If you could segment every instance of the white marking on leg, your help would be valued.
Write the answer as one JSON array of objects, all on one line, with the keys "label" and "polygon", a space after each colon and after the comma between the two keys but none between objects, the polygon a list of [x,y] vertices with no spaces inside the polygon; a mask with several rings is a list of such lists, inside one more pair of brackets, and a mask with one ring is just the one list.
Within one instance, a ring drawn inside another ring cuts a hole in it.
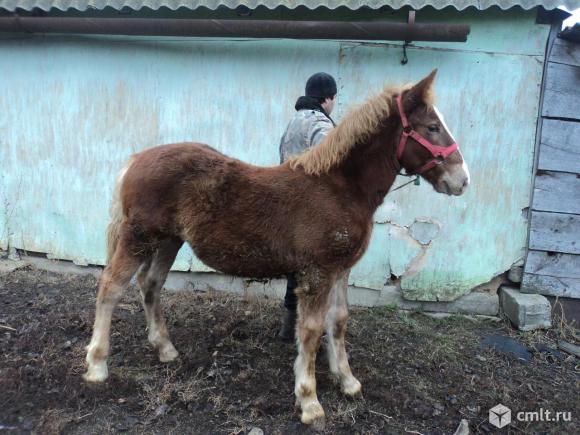
[{"label": "white marking on leg", "polygon": [[115,271],[118,266],[118,257],[126,255],[118,246],[112,263],[107,266],[104,271],[100,281],[96,304],[96,311],[92,337],[90,343],[87,347],[87,352],[86,361],[88,365],[88,369],[84,377],[87,381],[99,382],[106,379],[108,375],[107,364],[107,359],[109,351],[110,330],[113,311],[125,288],[138,267],[138,264],[129,262],[121,263],[123,270]]},{"label": "white marking on leg", "polygon": [[316,397],[316,384],[315,380],[308,372],[308,368],[311,363],[312,357],[305,352],[303,344],[298,342],[298,356],[294,365],[295,377],[295,393],[301,402],[306,398],[312,396]]},{"label": "white marking on leg", "polygon": [[[297,337],[298,351],[298,355],[294,366],[295,378],[295,393],[298,405],[301,411],[301,420],[304,424],[320,426],[324,426],[324,411],[317,397],[316,390],[316,384],[314,364],[316,355],[314,343],[318,341],[319,337],[313,336],[319,332],[317,326],[312,324],[308,327],[303,320],[299,317],[299,324]],[[304,337],[304,342],[301,341]]]},{"label": "white marking on leg", "polygon": [[83,376],[84,379],[89,382],[102,382],[107,379],[108,375],[107,360],[95,361],[97,360],[91,360],[89,356],[92,348],[87,348],[88,352],[86,360],[88,364],[87,372]]},{"label": "white marking on leg", "polygon": [[149,268],[145,272],[145,276],[141,275],[141,279],[139,281],[148,328],[148,340],[154,348],[158,350],[159,354],[159,358],[161,362],[169,362],[175,360],[179,354],[170,340],[167,328],[160,304],[160,294],[161,288],[165,280],[172,261],[168,261],[164,262],[157,253]]},{"label": "white marking on leg", "polygon": [[313,359],[304,351],[302,344],[299,344],[299,354],[296,360],[294,368],[295,374],[295,392],[297,404],[301,411],[301,419],[302,423],[309,425],[318,420],[323,420],[325,416],[324,411],[317,397],[316,390],[316,382],[314,377],[308,374],[309,359]]},{"label": "white marking on leg", "polygon": [[341,380],[339,365],[338,352],[334,335],[340,301],[339,302],[338,285],[335,285],[332,290],[331,297],[331,304],[325,323],[325,328],[327,336],[327,355],[330,371],[337,381],[340,382]]},{"label": "white marking on leg", "polygon": [[327,331],[327,354],[329,365],[329,369],[332,374],[336,379],[336,380],[340,382],[340,374],[339,363],[337,354],[336,341],[334,338],[330,328]]},{"label": "white marking on leg", "polygon": [[148,337],[149,341],[159,352],[159,358],[161,362],[169,362],[175,360],[179,354],[170,340],[166,328],[164,334],[160,332],[160,329],[156,321],[154,315],[150,324],[150,328]]},{"label": "white marking on leg", "polygon": [[102,382],[108,377],[107,360],[109,349],[109,341],[112,312],[116,301],[110,301],[106,302],[98,301],[97,304],[93,334],[90,343],[87,347],[87,353],[86,360],[88,367],[84,379],[91,382]]},{"label": "white marking on leg", "polygon": [[361,384],[352,374],[349,364],[344,341],[344,336],[348,314],[347,294],[348,282],[348,272],[343,278],[338,280],[332,290],[331,299],[331,307],[327,316],[326,323],[326,328],[328,340],[328,353],[329,367],[332,374],[336,377],[340,384],[341,390],[345,395],[352,396],[356,396],[360,394],[361,390]]},{"label": "white marking on leg", "polygon": [[174,361],[179,355],[178,351],[177,351],[172,343],[168,340],[164,345],[159,348],[159,356],[160,362],[164,363]]}]

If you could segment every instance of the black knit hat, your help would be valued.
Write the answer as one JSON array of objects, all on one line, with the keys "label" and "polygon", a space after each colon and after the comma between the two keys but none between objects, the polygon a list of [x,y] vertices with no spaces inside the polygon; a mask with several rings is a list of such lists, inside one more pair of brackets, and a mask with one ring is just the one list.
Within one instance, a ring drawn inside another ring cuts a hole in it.
[{"label": "black knit hat", "polygon": [[323,72],[319,72],[311,76],[307,81],[305,91],[305,95],[309,97],[318,98],[334,97],[337,93],[337,86],[335,80],[332,76],[328,74]]}]

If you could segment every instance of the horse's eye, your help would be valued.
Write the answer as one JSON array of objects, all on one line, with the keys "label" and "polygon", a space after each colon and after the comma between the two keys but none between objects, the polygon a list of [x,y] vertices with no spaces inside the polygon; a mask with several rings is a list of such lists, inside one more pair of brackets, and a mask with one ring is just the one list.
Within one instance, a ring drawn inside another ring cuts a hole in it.
[{"label": "horse's eye", "polygon": [[439,126],[435,124],[431,124],[433,125],[429,125],[428,128],[429,132],[431,132],[435,133],[439,132]]}]

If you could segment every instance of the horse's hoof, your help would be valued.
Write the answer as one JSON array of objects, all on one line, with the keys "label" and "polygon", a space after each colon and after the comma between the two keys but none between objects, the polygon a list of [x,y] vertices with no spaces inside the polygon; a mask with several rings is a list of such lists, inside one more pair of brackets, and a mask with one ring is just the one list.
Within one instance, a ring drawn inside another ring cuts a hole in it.
[{"label": "horse's hoof", "polygon": [[324,413],[323,415],[310,420],[309,419],[307,423],[302,417],[302,423],[303,423],[309,426],[312,430],[321,432],[324,431],[326,423]]},{"label": "horse's hoof", "polygon": [[96,363],[89,365],[87,372],[83,375],[83,379],[88,382],[94,383],[98,383],[103,382],[108,378],[108,371],[106,362],[102,362],[100,363]]},{"label": "horse's hoof", "polygon": [[172,344],[169,344],[168,346],[159,352],[159,357],[160,361],[164,363],[174,361],[179,355],[178,351],[176,350]]},{"label": "horse's hoof", "polygon": [[302,409],[301,418],[302,423],[309,426],[316,431],[320,431],[324,430],[325,426],[325,415],[324,411],[322,407],[317,401],[306,406]]},{"label": "horse's hoof", "polygon": [[356,378],[352,378],[352,379],[343,383],[341,389],[343,394],[351,398],[362,398],[362,386],[360,382]]}]

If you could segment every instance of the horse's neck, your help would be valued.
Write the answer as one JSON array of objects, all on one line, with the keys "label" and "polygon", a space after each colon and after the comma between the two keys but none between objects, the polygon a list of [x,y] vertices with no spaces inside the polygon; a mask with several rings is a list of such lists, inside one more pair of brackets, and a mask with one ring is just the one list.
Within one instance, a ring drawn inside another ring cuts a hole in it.
[{"label": "horse's neck", "polygon": [[373,214],[377,208],[381,205],[386,195],[394,182],[396,176],[395,149],[394,138],[390,137],[391,135],[383,133],[372,138],[367,143],[357,145],[351,152],[342,165],[342,172],[349,182],[357,191],[364,203],[368,205],[370,214]]}]

